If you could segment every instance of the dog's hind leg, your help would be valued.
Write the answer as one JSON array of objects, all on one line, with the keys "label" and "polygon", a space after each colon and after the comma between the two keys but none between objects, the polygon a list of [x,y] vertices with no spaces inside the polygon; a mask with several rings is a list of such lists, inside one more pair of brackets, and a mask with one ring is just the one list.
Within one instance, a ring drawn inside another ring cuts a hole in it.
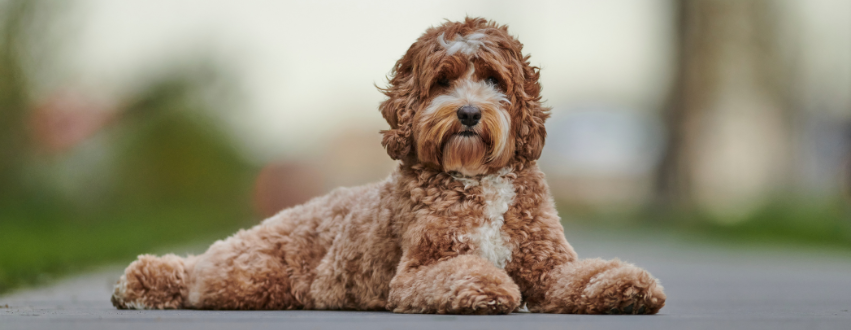
[{"label": "dog's hind leg", "polygon": [[[229,238],[215,243],[203,254],[197,256],[189,273],[188,292],[185,304],[185,308],[229,310],[275,310],[303,308],[307,297],[300,293],[309,289],[310,272],[314,266],[303,262],[311,251],[308,246],[294,244],[291,236],[263,225],[247,230],[243,230]],[[298,290],[302,282],[307,282],[306,289]]]},{"label": "dog's hind leg", "polygon": [[357,190],[337,190],[336,192],[303,205],[286,210],[249,229],[239,231],[232,236],[214,243],[202,254],[185,258],[169,255],[160,257],[144,255],[128,266],[117,286],[113,298],[114,305],[119,308],[158,309],[188,308],[197,309],[237,309],[272,310],[309,308],[314,305],[310,290],[317,267],[327,252],[326,247],[337,234],[334,228],[342,223],[347,204],[340,203],[353,201],[355,195],[363,195]]},{"label": "dog's hind leg", "polygon": [[[215,243],[203,254],[184,258],[171,254],[160,257],[152,255],[142,255],[127,267],[116,286],[112,298],[113,305],[120,309],[230,309],[273,310],[303,308],[305,296],[293,293],[292,276],[296,271],[288,267],[286,255],[274,248],[278,245],[267,240],[256,240],[256,230],[241,231],[232,237]],[[293,255],[294,263],[303,256]]]},{"label": "dog's hind leg", "polygon": [[188,277],[187,266],[187,261],[191,262],[193,257],[186,259],[170,254],[160,257],[145,254],[139,256],[137,260],[130,264],[116,285],[111,300],[114,306],[120,309],[175,309],[183,307],[187,296],[187,281]]}]

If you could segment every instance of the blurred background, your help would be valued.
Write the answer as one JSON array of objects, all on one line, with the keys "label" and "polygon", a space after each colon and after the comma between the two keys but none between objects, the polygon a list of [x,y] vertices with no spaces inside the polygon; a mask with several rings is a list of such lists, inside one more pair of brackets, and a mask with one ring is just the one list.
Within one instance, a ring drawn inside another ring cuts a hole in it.
[{"label": "blurred background", "polygon": [[851,208],[848,203],[851,180],[851,0],[416,1],[326,1],[76,0],[70,1],[0,0],[0,293],[108,262],[128,262],[137,254],[198,241],[205,245],[277,212],[339,186],[364,184],[384,178],[395,165],[381,147],[378,131],[387,127],[376,108],[383,98],[374,86],[383,86],[390,69],[425,28],[469,16],[484,16],[509,26],[541,69],[546,103],[554,109],[541,162],[567,229],[587,227],[660,232],[672,235],[696,235],[720,242],[817,246],[832,249],[851,249]]}]

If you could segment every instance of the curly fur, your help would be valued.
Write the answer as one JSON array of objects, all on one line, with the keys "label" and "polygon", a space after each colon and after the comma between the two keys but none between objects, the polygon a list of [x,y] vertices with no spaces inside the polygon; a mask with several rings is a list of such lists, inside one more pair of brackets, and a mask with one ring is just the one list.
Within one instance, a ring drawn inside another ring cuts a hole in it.
[{"label": "curly fur", "polygon": [[[468,18],[463,22],[450,22],[428,29],[396,64],[379,110],[390,126],[383,134],[382,144],[391,157],[401,162],[385,181],[354,188],[342,188],[280,213],[213,245],[203,255],[186,257],[143,255],[129,265],[116,286],[112,301],[117,308],[158,309],[187,308],[210,309],[320,309],[387,310],[404,313],[504,314],[517,310],[524,302],[533,313],[657,313],[666,301],[661,284],[646,271],[624,262],[593,259],[580,260],[567,242],[544,177],[536,164],[546,137],[545,123],[550,111],[541,105],[538,68],[531,66],[518,40],[508,34],[507,28],[479,18]],[[475,106],[481,110],[482,120],[471,128],[460,124],[454,113],[460,106]]]}]

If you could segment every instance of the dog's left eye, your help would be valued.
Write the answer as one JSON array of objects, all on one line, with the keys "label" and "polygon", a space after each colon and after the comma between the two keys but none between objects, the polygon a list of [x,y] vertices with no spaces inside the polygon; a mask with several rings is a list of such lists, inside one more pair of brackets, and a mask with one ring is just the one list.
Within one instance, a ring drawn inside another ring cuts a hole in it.
[{"label": "dog's left eye", "polygon": [[441,78],[437,80],[437,84],[442,87],[448,87],[450,84],[449,80],[446,78]]},{"label": "dog's left eye", "polygon": [[486,77],[486,82],[491,85],[495,87],[499,87],[499,80],[495,77],[491,76],[487,78]]}]

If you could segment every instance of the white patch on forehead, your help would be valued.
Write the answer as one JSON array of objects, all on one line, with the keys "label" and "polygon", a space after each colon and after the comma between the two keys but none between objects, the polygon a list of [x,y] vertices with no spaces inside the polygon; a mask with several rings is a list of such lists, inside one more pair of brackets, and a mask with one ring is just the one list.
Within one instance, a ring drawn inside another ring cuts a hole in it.
[{"label": "white patch on forehead", "polygon": [[446,41],[443,32],[438,38],[439,44],[445,48],[448,55],[453,55],[460,52],[466,55],[472,55],[485,45],[486,41],[482,39],[486,38],[486,34],[480,32],[476,32],[465,36],[456,35],[451,41]]},{"label": "white patch on forehead", "polygon": [[478,182],[470,179],[460,180],[465,184],[465,188],[470,186],[481,185],[483,197],[485,201],[484,215],[487,221],[470,235],[471,240],[477,245],[480,256],[492,262],[496,267],[503,268],[511,259],[512,250],[508,244],[509,237],[500,231],[504,223],[504,215],[514,201],[516,195],[512,180],[505,177],[510,173],[510,168],[503,168],[496,174],[485,176]]}]

